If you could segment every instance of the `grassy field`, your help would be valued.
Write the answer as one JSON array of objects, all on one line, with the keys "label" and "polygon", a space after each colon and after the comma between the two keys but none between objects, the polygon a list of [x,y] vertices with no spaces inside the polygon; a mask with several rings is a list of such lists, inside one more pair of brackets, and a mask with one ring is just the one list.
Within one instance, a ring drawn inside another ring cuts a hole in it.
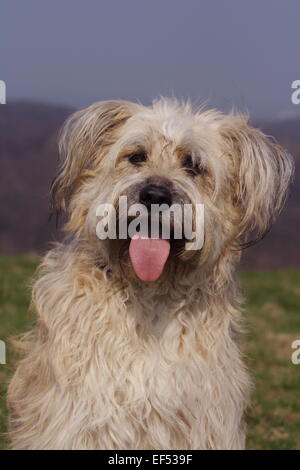
[{"label": "grassy field", "polygon": [[[242,281],[247,300],[245,315],[247,319],[248,327],[246,356],[248,365],[253,375],[256,386],[252,401],[252,406],[247,415],[248,429],[247,449],[300,449],[300,366],[293,365],[291,361],[291,343],[296,339],[300,339],[300,271],[284,271],[274,272],[242,272]],[[29,328],[33,320],[27,309],[29,298],[28,282],[36,266],[36,258],[29,256],[9,257],[3,255],[0,259],[0,339],[5,341],[10,337]],[[5,393],[7,381],[13,369],[14,355],[8,345],[7,358],[8,365],[0,365],[0,449],[5,449],[8,444],[5,437],[6,423]]]}]

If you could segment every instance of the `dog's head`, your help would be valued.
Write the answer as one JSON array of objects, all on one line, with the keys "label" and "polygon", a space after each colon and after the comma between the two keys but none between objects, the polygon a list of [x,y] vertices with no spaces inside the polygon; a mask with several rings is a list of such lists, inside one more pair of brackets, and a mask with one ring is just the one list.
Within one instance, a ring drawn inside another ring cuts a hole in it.
[{"label": "dog's head", "polygon": [[[160,99],[148,107],[124,101],[100,102],[74,114],[66,123],[63,129],[60,142],[62,161],[60,171],[52,186],[53,210],[69,212],[66,230],[73,232],[76,240],[84,241],[95,256],[95,260],[102,260],[112,269],[125,268],[129,277],[134,273],[143,280],[156,280],[161,274],[176,270],[211,269],[221,258],[261,239],[267,232],[284,204],[293,169],[292,160],[284,150],[265,136],[261,131],[250,127],[245,116],[233,113],[226,115],[215,111],[193,110],[189,103],[180,103],[174,100]],[[100,241],[96,231],[99,220],[97,208],[110,203],[115,210],[116,224],[112,221],[112,237]],[[142,204],[145,210],[143,216],[148,222],[147,233],[142,233],[143,237],[120,236],[120,222],[126,222],[126,228],[141,228],[136,219],[142,213],[129,210],[135,204]],[[163,204],[164,210],[158,214],[159,232],[154,238],[150,229],[153,216],[151,208]],[[203,244],[190,245],[183,223],[189,223],[193,233],[201,239],[202,235],[196,231],[203,231]],[[168,236],[162,234],[163,220],[171,222]],[[120,198],[126,196],[127,210],[120,206]],[[197,212],[196,207],[203,207],[203,212]],[[180,210],[175,217],[174,207]],[[204,215],[198,224],[199,213]],[[168,213],[169,219],[162,216]]]}]

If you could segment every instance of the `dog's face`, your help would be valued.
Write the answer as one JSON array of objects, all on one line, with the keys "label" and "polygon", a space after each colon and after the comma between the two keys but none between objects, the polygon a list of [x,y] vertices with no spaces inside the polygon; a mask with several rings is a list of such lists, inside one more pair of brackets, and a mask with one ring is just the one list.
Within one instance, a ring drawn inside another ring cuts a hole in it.
[{"label": "dog's face", "polygon": [[[265,234],[283,205],[293,169],[291,159],[281,148],[270,141],[258,130],[249,127],[245,117],[232,114],[227,116],[214,111],[193,111],[190,105],[162,99],[149,107],[127,102],[101,102],[75,114],[67,121],[62,134],[60,147],[63,159],[61,170],[53,185],[52,193],[56,210],[69,208],[70,218],[66,228],[89,243],[95,252],[95,259],[100,254],[112,268],[119,266],[143,280],[155,281],[165,270],[168,274],[179,266],[183,269],[211,269],[216,262],[227,254],[238,250],[250,233],[256,241]],[[116,239],[98,240],[96,233],[97,220],[96,211],[100,204],[112,204],[116,211],[117,221],[125,218],[128,226],[136,217],[120,212],[120,196],[126,196],[128,205],[141,204],[145,207],[150,231],[152,206],[164,204],[165,211],[173,205],[180,208],[190,205],[192,211],[180,219],[171,212],[169,237],[163,237],[161,233],[162,224],[160,215],[160,235],[155,241],[132,238],[122,239],[117,235]],[[175,237],[176,226],[189,220],[194,232],[199,229],[196,218],[196,205],[204,205],[204,228],[204,242],[200,249],[189,250],[183,228],[181,238]]]}]

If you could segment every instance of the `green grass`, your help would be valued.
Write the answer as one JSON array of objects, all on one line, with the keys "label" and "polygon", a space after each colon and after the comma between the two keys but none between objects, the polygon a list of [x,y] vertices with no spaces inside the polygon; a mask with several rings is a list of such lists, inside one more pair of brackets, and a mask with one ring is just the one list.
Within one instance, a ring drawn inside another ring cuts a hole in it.
[{"label": "green grass", "polygon": [[252,399],[252,406],[248,413],[248,432],[247,449],[300,449],[300,365],[294,365],[291,361],[291,343],[296,339],[300,339],[300,271],[283,270],[275,272],[247,272],[242,274],[242,280],[245,293],[247,297],[246,310],[246,315],[248,323],[247,350],[247,362],[255,382],[255,392]]},{"label": "green grass", "polygon": [[7,440],[5,435],[6,429],[6,415],[7,417],[5,401],[7,382],[12,373],[16,357],[8,341],[8,339],[20,333],[24,332],[32,326],[33,319],[28,309],[30,295],[29,282],[37,266],[37,259],[33,256],[26,255],[17,257],[7,256],[0,256],[0,340],[5,341],[7,350],[6,353],[6,365],[0,365],[0,449],[6,448]]},{"label": "green grass", "polygon": [[[256,386],[252,399],[252,405],[247,415],[248,429],[247,449],[300,449],[300,366],[293,365],[291,361],[291,343],[296,339],[300,339],[300,271],[283,270],[276,272],[241,272],[242,282],[247,300],[245,311],[248,327],[246,339],[246,354],[248,367],[252,374]],[[28,311],[29,295],[29,282],[38,262],[35,257],[27,255],[15,257],[4,256],[0,257],[0,339],[6,341],[10,337],[29,329],[34,319]],[[12,373],[15,357],[11,347],[7,343],[7,365],[0,365],[0,449],[5,449],[8,443],[5,437],[6,425],[6,415],[5,398],[7,381]]]}]

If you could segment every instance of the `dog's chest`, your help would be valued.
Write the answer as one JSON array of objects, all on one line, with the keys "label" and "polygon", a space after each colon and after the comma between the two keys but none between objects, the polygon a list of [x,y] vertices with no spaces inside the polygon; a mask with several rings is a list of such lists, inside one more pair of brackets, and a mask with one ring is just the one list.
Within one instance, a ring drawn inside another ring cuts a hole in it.
[{"label": "dog's chest", "polygon": [[207,375],[207,365],[201,353],[201,348],[191,341],[186,345],[176,330],[170,331],[160,338],[150,338],[146,341],[124,341],[114,350],[111,346],[105,369],[107,373],[100,372],[103,381],[102,384],[106,390],[111,390],[111,394],[117,407],[129,410],[135,414],[146,414],[154,410],[174,415],[177,411],[185,408],[196,409],[196,405],[201,397],[201,390],[203,391],[204,376],[206,375],[206,386],[211,387]]}]

